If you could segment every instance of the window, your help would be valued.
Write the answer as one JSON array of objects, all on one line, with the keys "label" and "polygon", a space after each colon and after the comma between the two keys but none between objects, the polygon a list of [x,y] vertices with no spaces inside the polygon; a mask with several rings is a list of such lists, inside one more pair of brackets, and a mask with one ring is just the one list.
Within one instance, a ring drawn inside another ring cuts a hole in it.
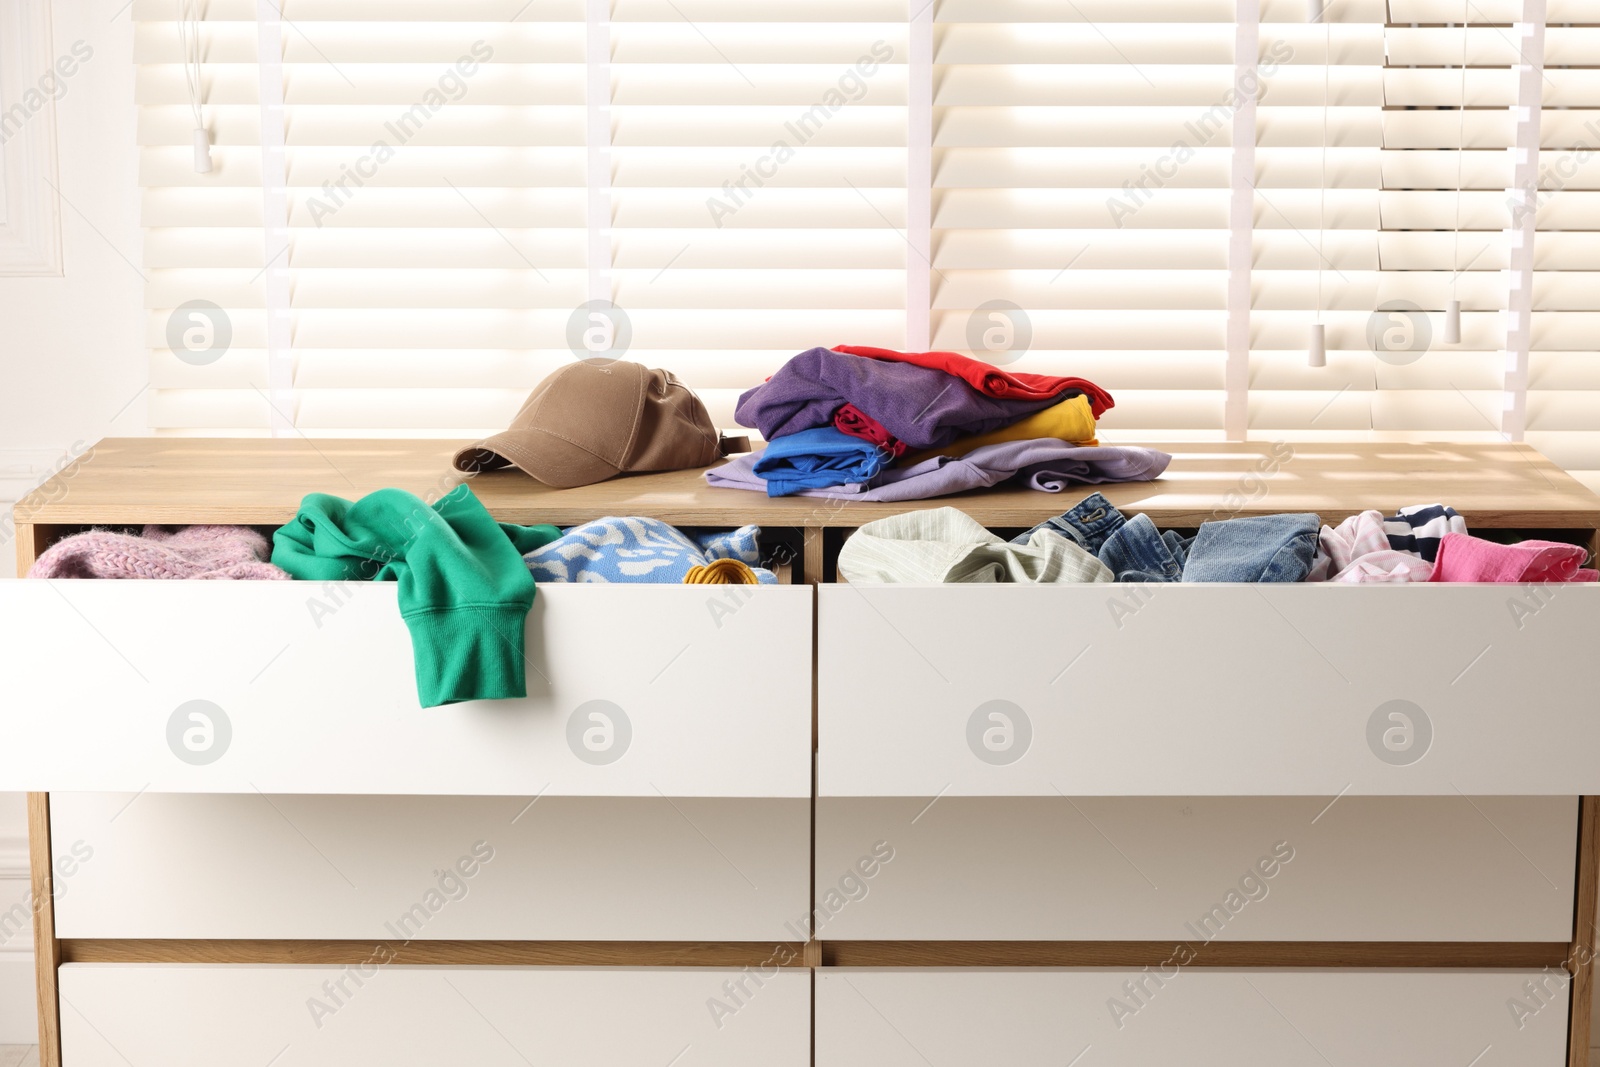
[{"label": "window", "polygon": [[[802,348],[843,342],[966,350],[1015,369],[1083,374],[1118,396],[1102,435],[1109,440],[1524,436],[1576,471],[1600,472],[1600,384],[1587,271],[1594,268],[1600,80],[1583,60],[1600,50],[1600,24],[1582,24],[1575,0],[1215,0],[771,0],[417,0],[375,8],[339,0],[289,0],[282,8],[213,0],[200,27],[201,114],[215,144],[211,174],[194,173],[191,114],[173,5],[141,2],[138,58],[156,427],[165,432],[470,435],[499,428],[543,374],[598,347],[676,371],[728,425],[736,396]],[[1444,343],[1445,309],[1453,296],[1463,305],[1461,344]],[[1312,324],[1326,328],[1326,367],[1308,360]]]}]

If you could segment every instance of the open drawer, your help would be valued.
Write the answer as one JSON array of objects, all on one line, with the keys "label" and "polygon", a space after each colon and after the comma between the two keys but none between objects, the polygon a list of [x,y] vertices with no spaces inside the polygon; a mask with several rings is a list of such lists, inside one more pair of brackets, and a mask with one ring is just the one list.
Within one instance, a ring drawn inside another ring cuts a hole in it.
[{"label": "open drawer", "polygon": [[1600,792],[1600,586],[1430,585],[1172,585],[837,585],[818,588],[819,797],[1289,795],[1579,795]]},{"label": "open drawer", "polygon": [[39,791],[607,796],[809,797],[811,793],[811,591],[801,587],[542,585],[526,625],[528,698],[421,709],[416,698],[411,644],[390,583],[333,587],[301,582],[23,581],[0,584],[0,655],[9,689],[0,713],[7,742],[0,749],[0,789]]}]

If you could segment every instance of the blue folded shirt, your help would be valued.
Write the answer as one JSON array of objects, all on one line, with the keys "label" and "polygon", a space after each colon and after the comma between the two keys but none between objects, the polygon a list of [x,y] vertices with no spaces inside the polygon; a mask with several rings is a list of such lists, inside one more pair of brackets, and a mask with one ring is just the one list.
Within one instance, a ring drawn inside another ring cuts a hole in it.
[{"label": "blue folded shirt", "polygon": [[889,455],[872,443],[844,433],[832,426],[823,426],[778,437],[769,442],[765,450],[754,462],[753,473],[765,480],[769,497],[785,496],[804,490],[867,482],[879,474],[889,462]]}]

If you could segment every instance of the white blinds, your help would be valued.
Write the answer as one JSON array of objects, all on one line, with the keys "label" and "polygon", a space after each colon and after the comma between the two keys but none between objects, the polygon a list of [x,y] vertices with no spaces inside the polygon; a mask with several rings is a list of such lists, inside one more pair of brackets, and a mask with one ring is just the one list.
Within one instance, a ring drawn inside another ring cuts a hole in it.
[{"label": "white blinds", "polygon": [[631,359],[672,370],[698,391],[720,424],[731,425],[735,399],[801,349],[845,343],[900,346],[904,321],[907,13],[903,0],[613,0],[611,11],[614,298],[632,322]]},{"label": "white blinds", "polygon": [[[631,358],[673,369],[705,397],[719,421],[731,425],[734,397],[804,346],[850,342],[898,346],[902,341],[905,202],[904,4],[804,0],[751,6],[716,0],[612,0],[595,32],[609,51],[609,97],[594,109],[611,142],[599,156],[606,225],[590,253],[585,0],[425,0],[377,6],[330,0],[294,0],[281,7],[289,236],[286,252],[267,265],[256,52],[255,6],[245,0],[212,0],[202,29],[204,114],[214,133],[216,170],[195,175],[174,2],[138,0],[140,91],[155,425],[162,430],[267,430],[274,412],[289,406],[294,425],[307,433],[476,432],[502,426],[534,383],[582,348],[591,267],[623,312],[609,323]],[[281,398],[269,385],[268,332],[272,280],[285,277],[293,389]],[[169,321],[194,344],[168,345]],[[233,335],[224,354],[215,337],[229,326]],[[223,309],[184,308],[199,299]]]},{"label": "white blinds", "polygon": [[1532,304],[1526,410],[1526,439],[1568,469],[1581,472],[1593,487],[1600,488],[1600,291],[1595,282],[1600,266],[1600,58],[1600,6],[1590,0],[1548,0],[1542,76],[1531,81],[1540,117],[1535,222],[1532,255]]},{"label": "white blinds", "polygon": [[[172,1],[139,0],[137,50],[154,424],[160,430],[267,431],[276,407],[305,433],[452,433],[505,422],[531,384],[566,358],[567,318],[585,296],[585,32],[582,0],[512,2],[302,0],[281,7],[283,109],[280,117],[259,106],[255,2],[210,0],[201,32],[204,117],[213,132],[213,172],[193,173],[191,127]],[[263,125],[276,117],[286,151],[287,248],[269,264],[264,226]],[[269,295],[274,277],[283,282],[292,390],[274,389],[268,359]],[[218,313],[182,307],[198,299],[221,307],[226,325],[212,324]],[[216,337],[231,330],[225,352]]]},{"label": "white blinds", "polygon": [[[1117,395],[1103,433],[1111,441],[1228,437],[1454,438],[1522,434],[1572,468],[1600,472],[1600,374],[1589,273],[1599,258],[1600,22],[1583,0],[1236,0],[767,0],[408,0],[380,5],[334,0],[211,0],[202,8],[202,113],[213,134],[215,170],[196,175],[174,0],[136,0],[154,423],[163,432],[270,432],[278,418],[307,434],[474,433],[497,428],[541,376],[572,358],[596,295],[621,306],[610,322],[631,358],[675,370],[730,425],[733,398],[802,347],[845,342],[967,350],[1014,370],[1083,374]],[[281,71],[258,65],[257,6],[281,12]],[[1443,344],[1443,310],[1453,294],[1465,307],[1461,344]],[[1308,367],[1305,344],[1313,321],[1327,325],[1327,367]],[[1514,216],[1519,174],[1538,183],[1523,237]],[[281,172],[288,234],[273,228],[274,175]],[[1531,135],[1544,150],[1518,172],[1515,148]],[[1418,328],[1432,337],[1426,354],[1405,349]],[[282,82],[281,111],[258,90]]]},{"label": "white blinds", "polygon": [[1436,314],[1454,295],[1463,306],[1461,344],[1441,345],[1435,314],[1432,352],[1407,367],[1379,369],[1428,401],[1388,428],[1452,437],[1491,436],[1526,439],[1572,471],[1600,486],[1600,379],[1591,277],[1600,264],[1600,212],[1593,208],[1600,175],[1592,155],[1600,145],[1600,81],[1594,68],[1600,51],[1600,12],[1583,0],[1391,0],[1385,85],[1381,299],[1406,299]]},{"label": "white blinds", "polygon": [[[1507,380],[1513,245],[1508,197],[1515,167],[1518,42],[1514,25],[1522,5],[1515,0],[1395,0],[1390,5],[1384,85],[1380,301],[1423,309],[1385,317],[1383,327],[1409,337],[1411,325],[1430,340],[1429,351],[1386,350],[1374,365],[1380,384],[1396,392],[1379,429],[1427,432],[1454,439],[1509,435]],[[1445,343],[1443,314],[1452,298],[1461,304],[1460,344]]]},{"label": "white blinds", "polygon": [[937,6],[934,113],[934,347],[971,351],[1015,370],[1076,373],[1108,387],[1118,403],[1104,421],[1105,437],[1221,439],[1224,427],[1230,184],[1231,111],[1223,103],[1234,81],[1234,0],[1086,0],[1060,5],[1020,0],[949,0]]},{"label": "white blinds", "polygon": [[[1262,90],[1256,125],[1249,418],[1252,436],[1330,439],[1367,436],[1384,425],[1385,382],[1377,380],[1365,328],[1379,289],[1379,154],[1384,39],[1383,0],[1335,0],[1319,10],[1301,0],[1264,0],[1261,15]],[[1311,325],[1321,322],[1326,332],[1327,367],[1311,367],[1308,354]],[[1265,74],[1270,59],[1277,72]]]}]

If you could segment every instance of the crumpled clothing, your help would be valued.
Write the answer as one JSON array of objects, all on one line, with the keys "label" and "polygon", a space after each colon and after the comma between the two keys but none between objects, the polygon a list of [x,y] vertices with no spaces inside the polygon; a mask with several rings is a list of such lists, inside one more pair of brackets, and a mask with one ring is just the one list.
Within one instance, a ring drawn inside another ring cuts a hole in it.
[{"label": "crumpled clothing", "polygon": [[1061,515],[1054,517],[1013,539],[1013,543],[1024,543],[1037,531],[1043,529],[1055,530],[1094,554],[1111,569],[1118,583],[1178,583],[1181,579],[1189,541],[1175,531],[1160,531],[1146,515],[1139,513],[1128,519],[1101,493],[1095,491]]},{"label": "crumpled clothing", "polygon": [[758,567],[760,528],[751,524],[730,532],[701,533],[694,536],[658,519],[638,517],[607,517],[563,530],[559,538],[521,557],[535,580],[545,582],[635,583],[684,584],[692,571],[721,559],[734,559],[751,568],[760,584],[776,584],[774,572]]},{"label": "crumpled clothing", "polygon": [[907,452],[907,445],[895,438],[879,423],[863,412],[853,404],[845,403],[834,415],[834,427],[844,433],[859,438],[877,447],[892,460],[897,460]]},{"label": "crumpled clothing", "polygon": [[1287,513],[1209,521],[1202,524],[1196,536],[1189,544],[1182,577],[1182,582],[1299,582],[1305,580],[1312,566],[1320,524],[1319,516],[1309,513]]},{"label": "crumpled clothing", "polygon": [[1430,581],[1435,582],[1507,583],[1563,583],[1594,582],[1600,579],[1600,571],[1582,568],[1588,554],[1582,547],[1540,540],[1529,540],[1510,545],[1503,545],[1464,534],[1446,533],[1440,542],[1438,558]]},{"label": "crumpled clothing", "polygon": [[147,524],[139,536],[104,530],[92,530],[70,536],[49,547],[36,559],[28,573],[29,578],[110,579],[290,580],[291,574],[269,562],[270,550],[267,538],[249,527],[221,525],[195,525],[173,529]]},{"label": "crumpled clothing", "polygon": [[1379,511],[1369,510],[1345,519],[1338,527],[1321,526],[1318,553],[1307,580],[1348,583],[1385,582],[1396,583],[1429,581],[1435,566],[1417,553],[1393,548],[1387,520]]},{"label": "crumpled clothing", "polygon": [[1430,563],[1436,562],[1440,541],[1448,533],[1466,534],[1468,530],[1465,520],[1451,507],[1436,503],[1401,507],[1397,513],[1384,519],[1390,547],[1397,550],[1413,552]]},{"label": "crumpled clothing", "polygon": [[[1075,446],[1053,439],[988,445],[960,458],[937,456],[917,464],[885,470],[870,482],[801,491],[798,496],[878,502],[898,502],[927,499],[991,486],[1013,480],[1038,491],[1058,493],[1073,485],[1145,481],[1160,477],[1171,461],[1171,455],[1157,450],[1125,446]],[[711,486],[767,492],[766,482],[752,472],[760,453],[739,456],[704,473]]]},{"label": "crumpled clothing", "polygon": [[535,582],[522,565],[522,556],[560,537],[552,525],[522,526],[497,522],[464,482],[429,503],[407,491],[392,487],[376,490],[353,502],[325,493],[306,494],[294,518],[274,532],[273,561],[301,581],[396,581],[398,609],[411,638],[419,704],[432,707],[474,700],[525,698],[526,694],[525,624],[536,594]]},{"label": "crumpled clothing", "polygon": [[948,507],[912,512],[867,523],[846,541],[838,558],[838,573],[852,583],[1107,583],[1113,581],[1112,572],[1089,552],[1054,530],[1038,530],[1022,546],[1004,541],[961,510]]}]

